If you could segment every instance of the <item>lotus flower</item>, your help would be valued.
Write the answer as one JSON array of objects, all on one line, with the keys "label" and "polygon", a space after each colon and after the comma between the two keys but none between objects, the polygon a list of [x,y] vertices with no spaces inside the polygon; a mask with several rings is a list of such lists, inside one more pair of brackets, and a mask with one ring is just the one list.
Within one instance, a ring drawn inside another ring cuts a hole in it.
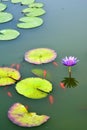
[{"label": "lotus flower", "polygon": [[66,66],[72,66],[76,65],[79,60],[73,56],[69,56],[68,58],[66,55],[66,57],[62,59],[62,64]]},{"label": "lotus flower", "polygon": [[62,59],[62,64],[66,66],[68,66],[69,78],[71,77],[71,67],[77,64],[78,61],[79,63],[79,61],[76,57],[72,56],[67,57],[66,55],[66,57]]}]

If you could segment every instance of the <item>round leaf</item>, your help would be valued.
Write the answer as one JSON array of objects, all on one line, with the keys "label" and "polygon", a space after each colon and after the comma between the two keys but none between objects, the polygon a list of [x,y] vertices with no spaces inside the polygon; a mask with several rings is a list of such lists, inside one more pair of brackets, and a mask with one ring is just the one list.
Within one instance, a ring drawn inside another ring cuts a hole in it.
[{"label": "round leaf", "polygon": [[0,3],[0,11],[2,11],[6,9],[7,5],[2,3]]},{"label": "round leaf", "polygon": [[16,103],[14,104],[9,108],[8,112],[8,116],[9,120],[10,120],[15,124],[22,127],[33,127],[38,126],[46,122],[50,117],[46,115],[38,115],[34,112],[28,112],[24,105],[23,105],[20,103]]},{"label": "round leaf", "polygon": [[[40,8],[27,8],[25,9],[21,12],[27,13],[24,15],[29,16],[33,16],[31,17],[36,16],[40,16],[46,13],[44,9]],[[28,12],[29,12],[29,13],[28,14]]]},{"label": "round leaf", "polygon": [[29,50],[29,51],[25,53],[25,59],[26,61],[31,63],[38,64],[47,63],[53,61],[57,56],[57,54],[54,50],[46,48],[36,48],[38,49]]},{"label": "round leaf", "polygon": [[31,8],[40,8],[44,6],[44,4],[42,3],[33,3],[28,6]]},{"label": "round leaf", "polygon": [[0,67],[0,86],[3,86],[13,84],[20,79],[20,74],[16,69],[5,67]]},{"label": "round leaf", "polygon": [[41,18],[33,17],[23,17],[18,20],[25,23],[19,23],[18,22],[17,27],[22,28],[34,28],[39,26],[43,24],[43,20]]},{"label": "round leaf", "polygon": [[8,22],[9,21],[13,19],[13,15],[9,13],[5,12],[0,12],[0,23]]},{"label": "round leaf", "polygon": [[24,5],[28,5],[34,2],[36,0],[21,0],[21,3]]},{"label": "round leaf", "polygon": [[37,99],[46,97],[48,94],[48,92],[49,94],[51,90],[52,92],[52,84],[48,81],[44,79],[39,78],[35,78],[31,77],[33,78],[27,78],[23,80],[22,80],[16,84],[16,89],[19,94],[20,92],[20,94],[25,96],[26,97],[34,99]]},{"label": "round leaf", "polygon": [[5,30],[0,30],[0,40],[12,40],[18,37],[20,34],[17,30],[11,29],[3,29]]}]

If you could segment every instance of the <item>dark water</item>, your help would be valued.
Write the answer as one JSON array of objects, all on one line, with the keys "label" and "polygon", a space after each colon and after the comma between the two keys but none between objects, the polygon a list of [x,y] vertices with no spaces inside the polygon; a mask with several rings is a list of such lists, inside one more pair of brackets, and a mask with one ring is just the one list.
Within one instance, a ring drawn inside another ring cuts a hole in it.
[{"label": "dark water", "polygon": [[[14,63],[17,63],[21,65],[20,72],[23,78],[35,76],[30,72],[34,68],[39,68],[46,69],[50,74],[50,78],[47,79],[52,82],[53,86],[53,90],[51,94],[53,95],[54,99],[54,104],[51,105],[48,100],[48,97],[42,99],[36,100],[26,98],[18,94],[15,89],[15,85],[11,85],[8,89],[4,89],[4,87],[0,87],[0,130],[23,130],[28,129],[35,130],[33,129],[40,130],[83,130],[81,129],[87,130],[87,100],[86,102],[87,96],[87,82],[86,84],[87,78],[87,51],[87,1],[85,0],[43,0],[37,0],[37,2],[41,2],[45,4],[44,8],[46,11],[45,15],[41,16],[44,21],[43,25],[37,28],[31,29],[17,29],[16,24],[18,23],[18,19],[22,16],[21,11],[25,7],[18,4],[12,4],[9,2],[5,2],[8,6],[6,11],[10,12],[14,15],[14,19],[10,22],[4,24],[0,24],[0,29],[11,28],[19,30],[21,34],[17,39],[10,41],[0,41],[0,66],[9,66]],[[44,124],[38,127],[30,128],[23,128],[15,125],[7,119],[7,114],[8,110],[11,105],[17,102],[19,102],[25,105],[29,105],[29,111],[33,111],[39,114],[45,114],[51,117],[49,121]],[[58,62],[58,67],[55,67],[52,63],[36,66],[23,61],[25,52],[31,49],[40,47],[45,47],[53,49],[57,52],[58,56],[55,61]],[[66,67],[61,64],[61,58],[66,57],[64,56],[71,56],[69,55],[77,57],[81,61],[75,66],[73,66],[72,71],[73,71],[72,76],[79,81],[79,85],[74,88],[68,88],[64,89],[60,88],[59,83],[65,77],[68,75]],[[9,90],[14,96],[10,97],[6,94]]]}]

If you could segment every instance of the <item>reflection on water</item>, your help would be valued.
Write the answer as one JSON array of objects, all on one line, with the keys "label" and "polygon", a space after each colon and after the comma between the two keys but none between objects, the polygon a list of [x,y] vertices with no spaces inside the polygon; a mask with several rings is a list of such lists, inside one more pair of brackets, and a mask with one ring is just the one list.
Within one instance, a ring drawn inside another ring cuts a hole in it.
[{"label": "reflection on water", "polygon": [[74,87],[73,88],[77,86],[78,86],[79,82],[74,78],[70,77],[64,77],[64,79],[60,82],[64,83],[64,85],[68,88]]}]

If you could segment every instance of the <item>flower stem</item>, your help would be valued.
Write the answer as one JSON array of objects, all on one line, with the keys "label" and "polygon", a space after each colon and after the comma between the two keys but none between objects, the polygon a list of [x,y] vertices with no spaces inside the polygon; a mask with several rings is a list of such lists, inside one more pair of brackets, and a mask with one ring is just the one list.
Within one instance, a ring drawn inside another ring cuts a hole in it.
[{"label": "flower stem", "polygon": [[69,66],[68,69],[69,74],[69,78],[71,78],[71,66]]}]

